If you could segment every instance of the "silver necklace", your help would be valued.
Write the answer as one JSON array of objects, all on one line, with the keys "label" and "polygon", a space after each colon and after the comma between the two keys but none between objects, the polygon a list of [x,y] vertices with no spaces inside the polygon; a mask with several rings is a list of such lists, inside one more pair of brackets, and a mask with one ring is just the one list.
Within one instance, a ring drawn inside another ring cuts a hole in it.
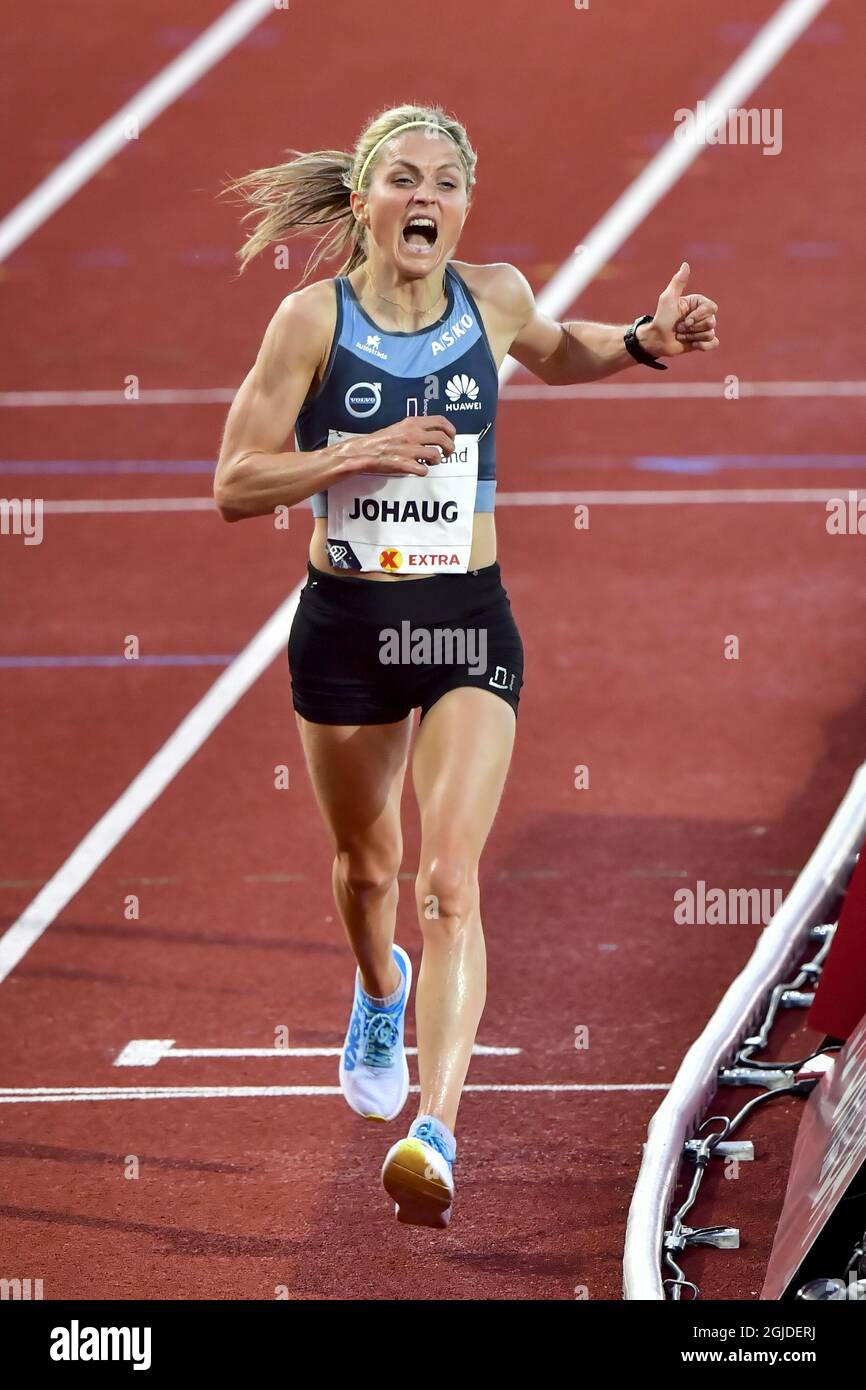
[{"label": "silver necklace", "polygon": [[389,300],[378,292],[373,285],[369,272],[365,271],[365,277],[372,292],[380,301],[400,309],[405,313],[416,316],[420,316],[432,311],[443,297],[447,297],[444,277],[442,284],[442,288],[436,299],[429,306],[419,309],[410,309],[396,301]]}]

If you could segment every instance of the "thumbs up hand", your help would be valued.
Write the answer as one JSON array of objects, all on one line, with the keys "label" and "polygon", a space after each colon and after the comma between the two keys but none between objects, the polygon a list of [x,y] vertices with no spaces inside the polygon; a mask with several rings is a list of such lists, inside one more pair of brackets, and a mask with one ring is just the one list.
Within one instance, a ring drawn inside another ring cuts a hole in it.
[{"label": "thumbs up hand", "polygon": [[719,346],[716,328],[717,304],[706,296],[695,293],[687,294],[686,289],[690,274],[690,265],[684,261],[659,298],[653,321],[638,329],[637,338],[645,350],[655,357],[675,356],[695,350],[708,351]]}]

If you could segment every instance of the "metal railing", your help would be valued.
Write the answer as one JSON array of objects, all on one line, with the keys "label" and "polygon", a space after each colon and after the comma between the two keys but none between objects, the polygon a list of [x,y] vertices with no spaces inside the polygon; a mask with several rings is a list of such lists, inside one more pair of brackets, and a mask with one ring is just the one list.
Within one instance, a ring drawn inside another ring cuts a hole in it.
[{"label": "metal railing", "polygon": [[672,1204],[680,1163],[718,1088],[720,1071],[731,1063],[756,1025],[765,1018],[774,988],[786,977],[799,959],[814,927],[835,919],[866,831],[866,762],[857,771],[844,798],[784,902],[763,931],[746,966],[732,982],[702,1033],[687,1051],[665,1099],[650,1121],[643,1156],[629,1211],[623,1259],[623,1294],[625,1299],[664,1300],[662,1265],[666,1222]]}]

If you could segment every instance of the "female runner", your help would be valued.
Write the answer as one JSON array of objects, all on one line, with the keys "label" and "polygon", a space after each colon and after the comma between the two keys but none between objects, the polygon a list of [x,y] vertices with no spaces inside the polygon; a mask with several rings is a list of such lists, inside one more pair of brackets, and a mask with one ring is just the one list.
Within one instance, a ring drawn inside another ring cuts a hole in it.
[{"label": "female runner", "polygon": [[[649,314],[630,327],[554,321],[539,312],[527,279],[511,264],[474,265],[452,260],[470,205],[477,159],[462,124],[437,106],[406,105],[384,111],[367,125],[351,153],[329,150],[307,154],[232,182],[259,218],[240,253],[241,269],[264,248],[312,227],[324,227],[301,284],[324,257],[345,256],[340,274],[299,288],[280,303],[228,415],[214,485],[215,502],[227,522],[260,515],[311,498],[314,519],[307,574],[288,642],[293,704],[314,792],[335,847],[332,890],[357,964],[353,1005],[339,1068],[340,1085],[349,1106],[367,1119],[394,1120],[410,1090],[402,1033],[413,973],[408,955],[394,941],[402,847],[400,805],[415,707],[421,719],[412,750],[412,777],[420,811],[421,847],[415,892],[423,949],[415,1001],[420,1097],[418,1116],[385,1158],[381,1178],[402,1222],[442,1227],[451,1219],[456,1115],[486,995],[486,965],[478,886],[479,860],[498,807],[511,758],[523,672],[523,648],[497,562],[493,512],[498,368],[508,352],[549,386],[598,380],[640,362],[716,347],[714,302],[684,291],[690,268],[684,263]],[[297,450],[281,452],[294,429]]]}]

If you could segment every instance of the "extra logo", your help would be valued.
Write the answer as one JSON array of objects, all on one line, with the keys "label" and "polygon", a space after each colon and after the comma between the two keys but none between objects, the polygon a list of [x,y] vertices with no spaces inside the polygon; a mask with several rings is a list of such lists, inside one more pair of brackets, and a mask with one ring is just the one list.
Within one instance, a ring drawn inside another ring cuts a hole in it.
[{"label": "extra logo", "polygon": [[480,411],[483,403],[478,399],[479,389],[475,379],[465,374],[456,374],[446,383],[445,392],[448,402],[445,407],[446,411],[455,410],[473,410]]},{"label": "extra logo", "polygon": [[381,338],[379,334],[371,334],[367,336],[366,343],[356,342],[355,347],[358,351],[367,353],[375,357],[380,360],[388,361],[388,354],[380,350]]},{"label": "extra logo", "polygon": [[345,396],[345,405],[348,412],[355,417],[362,418],[376,413],[380,409],[382,382],[359,382],[350,386]]},{"label": "extra logo", "polygon": [[380,568],[387,571],[395,571],[401,569],[403,562],[403,557],[401,552],[396,549],[385,549],[380,553],[379,560]]},{"label": "extra logo", "polygon": [[466,311],[457,319],[436,339],[432,343],[432,352],[434,356],[445,351],[466,334],[466,332],[474,326],[475,321],[470,312]]},{"label": "extra logo", "polygon": [[513,690],[515,676],[512,672],[509,679],[509,674],[505,668],[501,666],[496,666],[494,674],[488,681],[488,685],[497,689],[504,690]]}]

